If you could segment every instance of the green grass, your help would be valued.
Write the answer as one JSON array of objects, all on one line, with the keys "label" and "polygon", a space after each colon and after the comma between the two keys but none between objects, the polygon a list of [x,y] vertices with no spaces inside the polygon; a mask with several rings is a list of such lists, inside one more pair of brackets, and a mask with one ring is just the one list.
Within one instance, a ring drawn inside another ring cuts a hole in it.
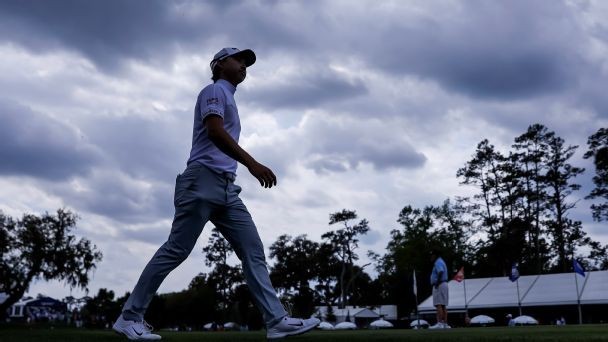
[{"label": "green grass", "polygon": [[[369,330],[347,331],[316,331],[303,335],[289,338],[288,341],[298,342],[311,341],[337,341],[346,342],[369,341],[417,341],[421,342],[438,341],[500,341],[608,341],[608,325],[571,325],[566,327],[549,326],[527,327],[465,328],[438,331],[422,330],[387,330],[377,331]],[[12,327],[0,326],[0,342],[86,342],[127,341],[127,339],[107,330],[94,330],[67,328],[42,328]],[[190,341],[204,342],[227,341],[265,341],[265,333],[261,331],[255,332],[166,332],[160,331],[164,341],[171,342],[185,342]]]}]

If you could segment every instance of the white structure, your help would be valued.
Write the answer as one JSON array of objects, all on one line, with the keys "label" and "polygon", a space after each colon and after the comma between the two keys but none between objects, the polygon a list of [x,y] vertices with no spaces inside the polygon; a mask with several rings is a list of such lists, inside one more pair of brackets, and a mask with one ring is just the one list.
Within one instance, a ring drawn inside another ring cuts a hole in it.
[{"label": "white structure", "polygon": [[341,322],[334,327],[335,330],[353,330],[357,329],[357,327],[354,323],[348,322]]},{"label": "white structure", "polygon": [[538,325],[538,321],[532,317],[525,315],[521,315],[523,316],[519,316],[513,319],[513,323],[516,325]]},{"label": "white structure", "polygon": [[369,327],[372,329],[393,328],[394,327],[393,324],[383,319],[379,319],[370,323]]},{"label": "white structure", "polygon": [[[349,317],[351,322],[355,322],[358,319],[374,320],[382,318],[386,320],[397,320],[397,305],[381,305],[383,306],[367,307],[347,306],[343,309],[340,309],[336,306],[332,306],[334,316],[336,317],[336,323],[345,322],[347,317]],[[325,321],[327,316],[327,306],[318,306],[312,317],[320,315]]]},{"label": "white structure", "polygon": [[317,327],[318,329],[323,330],[334,330],[334,326],[330,323],[326,322],[321,322]]},{"label": "white structure", "polygon": [[414,328],[418,328],[427,327],[429,326],[429,324],[426,320],[420,319],[416,320],[414,320],[410,323],[410,327]]},{"label": "white structure", "polygon": [[[608,304],[608,271],[590,271],[583,277],[574,273],[521,276],[518,280],[521,307],[560,305],[577,305],[577,280],[578,282],[578,293],[581,305],[590,304]],[[512,282],[506,277],[495,277],[493,278],[486,278],[466,279],[466,296],[468,309],[513,307],[518,307],[517,286],[516,282]],[[464,282],[457,282],[452,279],[449,283],[449,302],[448,307],[451,312],[461,312],[465,310],[464,293]],[[418,307],[419,313],[434,313],[435,309],[432,304],[432,296],[421,302]]]},{"label": "white structure", "polygon": [[491,317],[486,315],[479,315],[472,318],[471,317],[470,324],[475,325],[482,325],[491,324],[495,323],[495,322],[494,318]]},{"label": "white structure", "polygon": [[49,297],[46,297],[42,295],[38,295],[38,298],[33,298],[27,297],[23,298],[18,302],[12,305],[9,311],[9,318],[18,320],[22,319],[45,320],[49,320],[51,321],[64,319],[67,309],[67,304]]}]

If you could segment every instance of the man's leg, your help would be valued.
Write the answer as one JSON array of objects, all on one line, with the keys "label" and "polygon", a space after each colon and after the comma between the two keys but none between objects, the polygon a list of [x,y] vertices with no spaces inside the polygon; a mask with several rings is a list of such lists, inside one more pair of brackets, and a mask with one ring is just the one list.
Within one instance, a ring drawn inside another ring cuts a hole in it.
[{"label": "man's leg", "polygon": [[243,271],[253,298],[263,315],[267,330],[266,339],[276,339],[305,333],[315,328],[321,321],[316,318],[301,319],[288,317],[286,312],[276,293],[270,281],[263,246],[254,223],[247,209],[238,196],[241,188],[228,181],[226,185],[226,202],[224,208],[213,213],[210,219],[218,228],[225,238],[229,241],[243,265]]},{"label": "man's leg", "polygon": [[436,308],[436,318],[437,324],[443,323],[442,322],[443,316],[442,307],[441,305],[437,305]]},{"label": "man's leg", "polygon": [[165,277],[188,257],[209,218],[212,209],[210,203],[202,199],[204,197],[199,190],[208,181],[203,169],[196,165],[187,168],[176,180],[175,195],[175,214],[170,234],[167,241],[160,247],[146,266],[143,271],[132,293],[123,307],[122,318],[126,320],[139,322],[143,320],[144,314],[149,304]]},{"label": "man's leg", "polygon": [[145,312],[154,295],[165,278],[169,273],[183,262],[189,255],[202,231],[206,219],[190,213],[178,212],[175,217],[170,235],[168,239],[157,251],[144,269],[132,293],[123,308],[122,316],[125,320],[142,321]]},{"label": "man's leg", "polygon": [[247,209],[240,199],[232,199],[230,204],[223,210],[217,212],[212,215],[210,219],[216,226],[232,246],[243,265],[243,270],[249,289],[256,304],[262,313],[267,328],[279,322],[287,314],[274,289],[270,280],[265,257],[263,245],[261,241],[255,225]]}]

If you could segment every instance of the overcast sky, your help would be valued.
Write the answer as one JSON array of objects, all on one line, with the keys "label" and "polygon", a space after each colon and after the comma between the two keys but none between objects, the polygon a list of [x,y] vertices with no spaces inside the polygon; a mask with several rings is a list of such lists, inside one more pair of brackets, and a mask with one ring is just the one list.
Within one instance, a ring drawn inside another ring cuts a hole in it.
[{"label": "overcast sky", "polygon": [[[209,61],[221,47],[252,48],[259,58],[235,93],[242,122],[241,145],[278,175],[279,187],[263,190],[242,166],[237,178],[266,248],[281,234],[305,234],[317,241],[328,228],[328,214],[345,208],[356,210],[360,218],[368,218],[372,231],[361,240],[360,255],[371,249],[382,255],[392,229],[398,228],[397,214],[405,206],[440,205],[445,199],[470,194],[472,190],[460,185],[455,172],[471,157],[478,142],[486,138],[504,152],[531,123],[542,123],[573,145],[582,146],[571,162],[588,170],[576,180],[584,187],[571,198],[579,203],[572,216],[583,221],[585,230],[595,239],[608,243],[607,226],[591,222],[590,202],[582,199],[591,190],[592,164],[582,159],[587,137],[608,124],[608,1],[511,1],[376,1],[289,1],[265,0],[243,1],[44,1],[2,0],[0,6],[0,210],[13,217],[67,207],[80,215],[77,234],[90,239],[105,254],[90,282],[91,295],[104,286],[120,294],[131,290],[146,262],[167,237],[173,213],[172,201],[175,176],[183,170],[190,150],[193,110],[198,92],[210,82]],[[202,247],[210,235],[208,225],[189,259],[167,277],[159,292],[182,291],[196,274],[204,270]],[[71,293],[60,283],[35,282],[29,294],[43,293],[61,298]]]}]

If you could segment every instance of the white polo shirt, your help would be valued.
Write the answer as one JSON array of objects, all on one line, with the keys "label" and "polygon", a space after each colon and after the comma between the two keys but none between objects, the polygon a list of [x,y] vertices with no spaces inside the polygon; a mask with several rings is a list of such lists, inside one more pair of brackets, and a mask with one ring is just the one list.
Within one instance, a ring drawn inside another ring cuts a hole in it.
[{"label": "white polo shirt", "polygon": [[236,174],[237,162],[233,159],[217,148],[215,144],[208,138],[206,128],[203,122],[206,117],[210,115],[217,115],[223,118],[224,128],[231,137],[238,143],[241,129],[238,111],[234,98],[236,87],[226,80],[221,79],[216,82],[207,86],[199,93],[194,113],[194,118],[192,147],[188,164],[195,162],[202,164],[217,172],[228,172]]}]

